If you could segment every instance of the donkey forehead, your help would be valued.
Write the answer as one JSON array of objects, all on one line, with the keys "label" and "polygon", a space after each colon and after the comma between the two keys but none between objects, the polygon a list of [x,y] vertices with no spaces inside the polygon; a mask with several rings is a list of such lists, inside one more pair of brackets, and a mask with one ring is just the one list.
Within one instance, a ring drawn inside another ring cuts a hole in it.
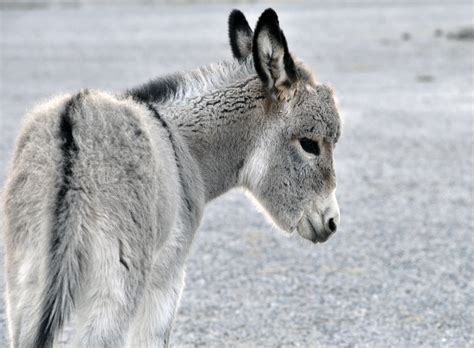
[{"label": "donkey forehead", "polygon": [[333,91],[329,86],[322,84],[306,84],[304,87],[304,91],[302,92],[297,100],[301,107],[313,110],[319,110],[319,114],[323,113],[338,118],[338,114],[335,102]]},{"label": "donkey forehead", "polygon": [[329,138],[335,138],[336,142],[340,132],[341,122],[334,98],[332,89],[326,85],[320,84],[308,83],[299,88],[295,95],[293,107],[289,114],[290,119],[296,127],[302,128],[306,131],[310,131]]}]

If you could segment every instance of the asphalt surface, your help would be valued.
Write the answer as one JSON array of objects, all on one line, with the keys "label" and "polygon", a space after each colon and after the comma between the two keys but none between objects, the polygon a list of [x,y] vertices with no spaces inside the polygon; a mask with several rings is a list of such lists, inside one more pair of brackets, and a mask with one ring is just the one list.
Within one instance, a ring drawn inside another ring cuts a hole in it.
[{"label": "asphalt surface", "polygon": [[[344,131],[335,153],[342,224],[336,235],[324,244],[313,246],[295,236],[288,236],[270,226],[240,190],[231,191],[209,205],[188,262],[187,281],[172,339],[173,346],[248,347],[300,346],[409,347],[428,346],[451,347],[474,347],[473,218],[473,107],[474,103],[473,70],[474,41],[447,35],[473,25],[471,1],[449,2],[338,1],[321,4],[301,3],[276,5],[291,51],[312,66],[319,80],[334,86],[345,121]],[[119,91],[155,76],[229,58],[226,23],[231,4],[145,7],[80,7],[24,10],[0,9],[0,84],[0,180],[4,181],[7,163],[24,113],[35,104],[55,94],[88,87]],[[242,6],[252,23],[268,4]],[[62,339],[67,346],[72,330],[68,327]],[[2,324],[6,324],[3,303],[0,310]],[[5,339],[5,328],[0,331],[0,343]]]}]

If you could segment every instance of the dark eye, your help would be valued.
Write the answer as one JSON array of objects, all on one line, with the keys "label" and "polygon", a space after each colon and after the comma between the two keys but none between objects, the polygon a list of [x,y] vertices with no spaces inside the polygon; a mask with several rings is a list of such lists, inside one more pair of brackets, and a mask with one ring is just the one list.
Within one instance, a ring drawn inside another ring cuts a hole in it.
[{"label": "dark eye", "polygon": [[299,140],[303,150],[307,152],[315,155],[318,156],[320,155],[320,150],[318,142],[305,137],[306,138],[302,138]]}]

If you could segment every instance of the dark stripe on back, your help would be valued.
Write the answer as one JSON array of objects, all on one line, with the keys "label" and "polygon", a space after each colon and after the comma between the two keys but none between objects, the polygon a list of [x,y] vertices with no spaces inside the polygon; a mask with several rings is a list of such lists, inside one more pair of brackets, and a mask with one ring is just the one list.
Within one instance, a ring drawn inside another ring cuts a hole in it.
[{"label": "dark stripe on back", "polygon": [[181,185],[183,192],[183,199],[187,209],[191,213],[192,211],[192,205],[190,201],[188,196],[190,191],[188,182],[183,179],[183,170],[181,166],[178,154],[176,150],[176,145],[173,137],[172,132],[165,120],[161,116],[153,105],[149,103],[146,104],[153,115],[161,124],[163,128],[167,130],[170,143],[171,143],[174,153],[175,160],[178,171],[179,176]]},{"label": "dark stripe on back", "polygon": [[156,103],[163,102],[170,99],[175,96],[177,92],[179,87],[184,81],[183,77],[178,74],[174,74],[164,77],[155,79],[148,82],[140,86],[131,89],[126,91],[125,94],[126,96],[130,96],[137,100],[147,103],[151,102]]},{"label": "dark stripe on back", "polygon": [[62,308],[63,291],[68,291],[68,298],[72,298],[72,293],[74,289],[68,288],[64,290],[62,280],[57,278],[60,276],[61,258],[67,247],[63,239],[69,238],[63,234],[67,233],[63,228],[64,220],[66,220],[69,208],[69,202],[66,195],[71,188],[71,181],[73,174],[73,166],[79,150],[74,138],[73,133],[74,122],[71,117],[71,113],[81,98],[81,92],[71,98],[67,103],[60,117],[58,135],[61,142],[60,147],[62,156],[61,183],[57,193],[54,211],[49,252],[49,260],[47,282],[47,292],[46,290],[39,326],[39,330],[36,338],[35,347],[47,347],[52,345],[56,329],[61,327],[66,318],[63,316],[67,313],[62,313]]}]

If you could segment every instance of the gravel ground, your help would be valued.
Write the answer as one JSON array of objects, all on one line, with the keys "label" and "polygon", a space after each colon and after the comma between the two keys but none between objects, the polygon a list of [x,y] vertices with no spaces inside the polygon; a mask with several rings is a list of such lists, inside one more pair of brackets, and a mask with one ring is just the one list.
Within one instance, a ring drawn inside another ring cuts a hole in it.
[{"label": "gravel ground", "polygon": [[[473,43],[469,35],[455,35],[462,29],[473,32],[472,2],[407,2],[340,1],[321,3],[276,4],[291,50],[313,67],[319,80],[334,85],[345,120],[344,132],[335,154],[338,177],[338,195],[342,216],[342,227],[328,243],[315,246],[273,229],[253,207],[241,191],[230,192],[209,205],[188,262],[187,283],[173,335],[173,345],[178,347],[335,346],[414,346],[466,347],[474,345],[473,220]],[[82,86],[118,91],[164,73],[230,58],[226,28],[226,18],[232,5],[135,7],[87,7],[26,10],[1,9],[0,180],[5,178],[6,166],[23,113],[35,104],[56,93],[78,90]],[[253,23],[267,4],[241,6]],[[66,344],[71,336],[69,328],[63,337]],[[0,341],[4,341],[5,329],[0,330]],[[5,315],[2,304],[0,313],[3,324]]]}]

